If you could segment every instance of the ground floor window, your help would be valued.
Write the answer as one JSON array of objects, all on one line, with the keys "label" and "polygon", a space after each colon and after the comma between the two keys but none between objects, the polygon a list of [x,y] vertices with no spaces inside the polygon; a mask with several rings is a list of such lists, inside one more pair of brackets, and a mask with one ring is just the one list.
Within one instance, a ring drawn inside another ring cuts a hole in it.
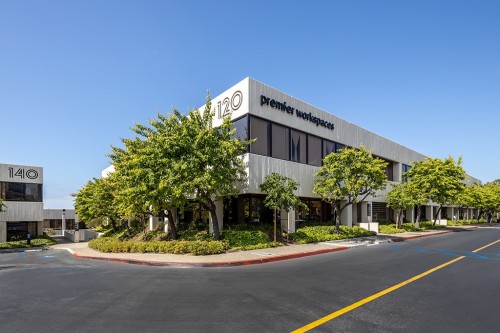
[{"label": "ground floor window", "polygon": [[377,202],[373,202],[372,205],[372,212],[374,221],[378,221],[387,220],[389,219],[388,209],[387,208],[387,204],[385,203]]},{"label": "ground floor window", "polygon": [[[48,228],[53,229],[62,229],[62,219],[47,219],[43,221],[43,228],[46,229]],[[75,219],[65,219],[66,227],[66,229],[75,229]]]},{"label": "ground floor window", "polygon": [[331,205],[322,201],[317,199],[301,198],[301,201],[305,204],[307,208],[302,208],[297,210],[295,218],[298,223],[302,222],[315,221],[319,222],[320,221],[327,221],[331,220]]},{"label": "ground floor window", "polygon": [[38,236],[37,222],[7,222],[7,241],[12,241],[23,240],[27,239],[27,235],[29,234],[33,237]]}]

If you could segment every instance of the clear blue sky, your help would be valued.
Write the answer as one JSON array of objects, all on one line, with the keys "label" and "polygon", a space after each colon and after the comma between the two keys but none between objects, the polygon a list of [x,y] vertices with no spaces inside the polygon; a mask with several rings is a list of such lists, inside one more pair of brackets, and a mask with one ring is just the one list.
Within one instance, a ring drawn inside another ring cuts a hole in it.
[{"label": "clear blue sky", "polygon": [[70,193],[74,193],[109,164],[110,145],[120,145],[120,139],[133,136],[129,128],[136,122],[144,123],[158,112],[169,113],[173,105],[183,111],[202,105],[208,88],[216,96],[245,77],[249,76],[405,146],[432,157],[462,156],[467,173],[484,181],[500,178],[500,155],[498,151],[500,110],[500,1],[469,0],[429,1],[378,0],[356,1],[165,1],[112,1],[0,0],[0,163],[44,166],[44,199],[46,208],[68,208],[73,205]]}]

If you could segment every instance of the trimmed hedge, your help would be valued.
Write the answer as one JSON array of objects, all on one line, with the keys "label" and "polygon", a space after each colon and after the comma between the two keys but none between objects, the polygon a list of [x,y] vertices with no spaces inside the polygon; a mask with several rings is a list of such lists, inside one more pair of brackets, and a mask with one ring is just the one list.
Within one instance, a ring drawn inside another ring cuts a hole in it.
[{"label": "trimmed hedge", "polygon": [[325,241],[337,240],[351,238],[364,237],[376,235],[376,233],[372,231],[369,231],[358,226],[349,227],[341,225],[339,233],[334,232],[336,229],[334,225],[326,225],[321,226],[309,226],[300,228],[295,231],[297,232],[288,236],[294,241],[301,244],[322,242]]},{"label": "trimmed hedge", "polygon": [[419,224],[419,228],[415,228],[415,225],[412,223],[403,223],[400,228],[396,228],[395,223],[389,222],[391,224],[379,224],[379,233],[388,234],[393,234],[405,232],[423,231],[428,230],[432,230],[446,228],[446,226],[440,225],[433,225],[433,221],[421,221]]},{"label": "trimmed hedge", "polygon": [[0,249],[13,249],[22,248],[43,247],[47,247],[56,244],[55,240],[49,236],[45,234],[42,236],[38,236],[32,239],[31,238],[31,243],[32,244],[28,245],[26,240],[15,241],[7,242],[0,242]]},{"label": "trimmed hedge", "polygon": [[152,241],[148,242],[134,241],[121,241],[117,239],[105,237],[100,237],[100,238],[89,241],[88,246],[91,248],[107,253],[113,252],[114,253],[126,252],[139,253],[160,253],[183,254],[190,253],[194,255],[207,255],[224,253],[229,247],[228,243],[223,241],[188,241],[184,240],[170,241]]}]

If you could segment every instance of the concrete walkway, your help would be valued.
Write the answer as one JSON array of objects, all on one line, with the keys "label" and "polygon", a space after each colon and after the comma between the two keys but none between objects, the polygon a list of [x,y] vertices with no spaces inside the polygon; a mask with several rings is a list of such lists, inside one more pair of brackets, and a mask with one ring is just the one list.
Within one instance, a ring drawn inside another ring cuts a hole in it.
[{"label": "concrete walkway", "polygon": [[[52,249],[69,251],[72,255],[78,258],[92,259],[153,266],[194,267],[218,267],[239,266],[266,263],[340,251],[355,247],[375,245],[383,243],[404,241],[410,239],[432,236],[453,232],[452,227],[447,229],[418,232],[409,232],[387,235],[380,234],[376,236],[308,244],[286,245],[280,247],[246,251],[231,251],[222,254],[202,256],[196,256],[189,254],[167,254],[145,253],[103,253],[89,248],[87,242],[77,243],[70,243],[63,241],[51,247]],[[472,229],[477,227],[459,227],[458,229]]]}]

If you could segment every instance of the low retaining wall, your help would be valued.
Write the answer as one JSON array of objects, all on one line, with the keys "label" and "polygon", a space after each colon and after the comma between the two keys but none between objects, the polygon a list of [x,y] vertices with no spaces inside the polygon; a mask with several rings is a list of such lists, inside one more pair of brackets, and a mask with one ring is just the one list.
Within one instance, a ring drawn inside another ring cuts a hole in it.
[{"label": "low retaining wall", "polygon": [[376,232],[377,234],[379,231],[379,223],[377,222],[372,222],[368,223],[358,223],[358,226],[362,228],[367,230]]},{"label": "low retaining wall", "polygon": [[74,242],[86,242],[92,239],[94,239],[99,237],[103,234],[87,229],[81,229],[79,230],[65,230],[64,233],[64,237]]}]

